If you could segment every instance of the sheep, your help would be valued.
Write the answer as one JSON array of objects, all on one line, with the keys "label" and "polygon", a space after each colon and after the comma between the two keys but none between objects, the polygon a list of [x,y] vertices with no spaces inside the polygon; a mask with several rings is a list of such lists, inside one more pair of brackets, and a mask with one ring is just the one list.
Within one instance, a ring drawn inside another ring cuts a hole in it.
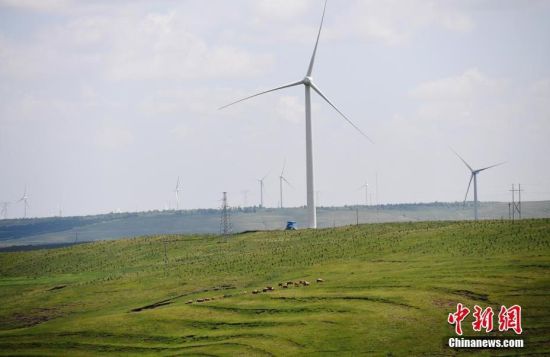
[{"label": "sheep", "polygon": [[324,282],[325,281],[321,278],[317,278],[316,281],[318,283]]},{"label": "sheep", "polygon": [[254,290],[253,289],[252,294],[257,294],[260,292],[258,290]]},{"label": "sheep", "polygon": [[192,304],[193,302],[193,300],[189,300],[185,303],[188,304]]},{"label": "sheep", "polygon": [[307,281],[304,281],[303,285],[305,286],[309,286],[311,284]]}]

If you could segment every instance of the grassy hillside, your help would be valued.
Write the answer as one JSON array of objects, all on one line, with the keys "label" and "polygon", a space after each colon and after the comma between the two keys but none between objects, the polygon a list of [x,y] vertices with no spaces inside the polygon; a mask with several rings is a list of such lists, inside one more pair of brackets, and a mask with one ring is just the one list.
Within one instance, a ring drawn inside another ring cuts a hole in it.
[{"label": "grassy hillside", "polygon": [[[445,347],[446,338],[454,335],[453,327],[447,323],[447,316],[459,301],[472,309],[474,304],[493,307],[497,312],[500,305],[522,305],[525,346],[521,354],[550,354],[550,219],[539,219],[511,223],[502,221],[460,222],[395,223],[353,226],[333,229],[259,232],[231,236],[227,239],[217,236],[158,236],[91,243],[58,249],[0,254],[0,355],[74,355],[121,354],[230,356],[235,355],[352,355],[363,354],[405,356],[410,355],[450,355],[470,353]],[[310,286],[280,288],[278,282],[309,280]],[[518,354],[517,350],[484,350],[485,354]],[[276,291],[256,294],[251,291],[273,285]],[[471,335],[471,314],[463,324],[466,335]],[[513,332],[491,332],[492,336],[516,337]],[[325,279],[321,284],[314,281],[319,277]],[[214,299],[206,302],[195,302],[205,298]]]},{"label": "grassy hillside", "polygon": [[[113,239],[158,234],[215,234],[219,232],[220,211],[211,209],[197,209],[199,210],[159,211],[132,213],[117,213],[92,216],[70,217],[55,217],[35,219],[20,219],[0,220],[0,248],[16,245],[34,245],[55,244]],[[473,216],[473,208],[469,202],[465,208],[460,202],[450,203],[397,204],[376,206],[322,207],[318,208],[318,227],[323,228],[356,224],[357,219],[362,223],[450,220],[470,220]],[[235,232],[255,230],[282,229],[288,220],[295,220],[301,228],[307,221],[305,208],[263,209],[247,208],[232,210],[231,221]],[[523,218],[550,218],[550,201],[522,202]],[[482,202],[479,211],[481,219],[500,219],[508,217],[508,203]]]}]

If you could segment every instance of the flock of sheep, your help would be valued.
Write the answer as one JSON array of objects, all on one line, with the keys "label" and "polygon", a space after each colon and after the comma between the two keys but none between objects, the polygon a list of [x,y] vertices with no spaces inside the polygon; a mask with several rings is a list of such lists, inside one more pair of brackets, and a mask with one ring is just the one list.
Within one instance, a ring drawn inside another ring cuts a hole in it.
[{"label": "flock of sheep", "polygon": [[[310,282],[303,280],[299,280],[298,282],[292,281],[282,282],[277,285],[285,290],[292,287],[299,287],[303,286],[306,287],[310,285]],[[215,297],[207,298],[199,298],[195,300],[188,300],[185,304],[199,303],[211,301],[216,299]],[[258,294],[262,292],[268,292],[276,290],[273,286],[266,286],[260,290],[256,289],[252,291],[252,294]],[[324,282],[323,278],[317,278],[316,281],[318,284]],[[219,297],[222,298],[227,297],[226,295]]]}]

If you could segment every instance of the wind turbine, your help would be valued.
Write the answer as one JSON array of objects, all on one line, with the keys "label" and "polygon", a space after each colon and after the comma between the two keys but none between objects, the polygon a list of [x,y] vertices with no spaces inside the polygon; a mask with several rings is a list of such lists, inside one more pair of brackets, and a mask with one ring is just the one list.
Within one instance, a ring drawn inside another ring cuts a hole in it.
[{"label": "wind turbine", "polygon": [[300,85],[304,85],[305,89],[305,113],[306,135],[306,166],[307,198],[308,222],[309,228],[317,228],[317,223],[314,182],[313,161],[313,149],[311,111],[311,88],[332,107],[339,114],[352,126],[367,139],[372,142],[372,140],[364,133],[346,116],[324,95],[317,85],[313,83],[312,75],[316,53],[325,13],[327,0],[325,2],[320,25],[313,51],[305,77],[298,81],[290,83],[249,96],[218,108],[222,109],[232,105],[257,96],[282,89]]},{"label": "wind turbine", "polygon": [[8,207],[10,203],[11,202],[5,201],[0,203],[2,204],[2,208],[0,214],[2,218],[2,219],[6,219],[8,215]]},{"label": "wind turbine", "polygon": [[286,161],[285,159],[281,173],[279,177],[280,185],[280,208],[283,208],[283,181],[287,183],[291,188],[292,186],[288,180],[283,176],[286,165]]},{"label": "wind turbine", "polygon": [[24,214],[23,218],[26,218],[27,212],[27,208],[29,207],[28,202],[27,188],[25,185],[24,193],[20,200],[17,202],[23,202],[24,208]]},{"label": "wind turbine", "polygon": [[265,175],[260,179],[257,179],[260,185],[260,203],[259,208],[263,208],[264,207],[263,194],[264,182],[265,178],[269,175],[269,173]]},{"label": "wind turbine", "polygon": [[176,209],[179,210],[179,192],[183,191],[180,188],[180,180],[178,176],[177,181],[177,183],[174,191],[176,198]]},{"label": "wind turbine", "polygon": [[368,206],[368,184],[366,181],[365,184],[359,187],[358,190],[360,190],[364,188],[365,190],[365,206]]},{"label": "wind turbine", "polygon": [[475,170],[456,152],[453,149],[453,151],[458,157],[467,167],[470,170],[471,174],[463,204],[464,206],[468,195],[472,180],[474,181],[474,217],[477,222],[478,219],[478,198],[477,191],[478,193],[477,186],[477,174],[485,170],[504,164],[506,162],[502,162],[490,166]]}]

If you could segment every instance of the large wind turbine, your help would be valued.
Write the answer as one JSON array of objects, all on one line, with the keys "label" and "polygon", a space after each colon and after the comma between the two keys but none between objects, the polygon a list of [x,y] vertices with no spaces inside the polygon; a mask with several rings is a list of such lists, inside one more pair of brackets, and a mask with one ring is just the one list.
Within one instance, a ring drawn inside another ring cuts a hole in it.
[{"label": "large wind turbine", "polygon": [[475,170],[457,153],[453,149],[453,151],[458,157],[467,167],[470,170],[471,174],[469,182],[465,196],[463,205],[465,204],[469,191],[472,180],[474,181],[474,217],[477,222],[478,219],[478,198],[477,191],[478,193],[477,186],[477,174],[483,171],[496,166],[502,165],[505,162],[502,162],[483,168]]},{"label": "large wind turbine", "polygon": [[183,191],[180,188],[180,180],[178,176],[177,181],[177,183],[174,191],[176,198],[176,209],[179,210],[179,192]]},{"label": "large wind turbine", "polygon": [[314,182],[313,161],[312,127],[311,114],[311,88],[327,102],[330,106],[367,139],[372,142],[372,140],[364,133],[347,117],[327,98],[313,81],[312,75],[316,53],[325,13],[327,0],[325,2],[322,17],[314,48],[305,77],[298,81],[290,83],[249,96],[218,108],[222,109],[245,100],[267,93],[282,89],[300,85],[304,85],[305,89],[305,113],[306,135],[306,170],[307,192],[308,224],[309,228],[317,228]]},{"label": "large wind turbine", "polygon": [[23,195],[18,202],[23,202],[24,208],[24,214],[23,218],[26,218],[27,214],[27,208],[29,207],[28,202],[27,188],[25,185],[24,193]]},{"label": "large wind turbine", "polygon": [[291,188],[292,186],[288,180],[284,177],[284,172],[286,165],[286,161],[285,159],[281,173],[279,177],[280,189],[280,208],[282,208],[284,207],[283,202],[283,182],[286,182]]}]

